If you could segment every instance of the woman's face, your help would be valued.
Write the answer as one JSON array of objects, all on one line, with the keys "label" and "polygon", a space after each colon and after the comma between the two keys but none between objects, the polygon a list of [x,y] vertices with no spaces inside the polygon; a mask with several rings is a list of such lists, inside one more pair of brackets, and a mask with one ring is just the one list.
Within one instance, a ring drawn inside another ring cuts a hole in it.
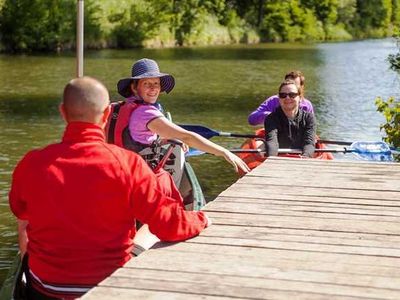
[{"label": "woman's face", "polygon": [[287,84],[289,85],[284,85],[279,92],[279,101],[280,105],[284,111],[287,110],[294,110],[299,108],[299,104],[300,100],[299,92],[297,86],[294,84]]},{"label": "woman's face", "polygon": [[140,96],[145,102],[150,103],[155,103],[157,100],[161,90],[160,82],[160,78],[144,78],[146,79],[141,79],[138,81],[136,89],[134,89],[136,95]]}]

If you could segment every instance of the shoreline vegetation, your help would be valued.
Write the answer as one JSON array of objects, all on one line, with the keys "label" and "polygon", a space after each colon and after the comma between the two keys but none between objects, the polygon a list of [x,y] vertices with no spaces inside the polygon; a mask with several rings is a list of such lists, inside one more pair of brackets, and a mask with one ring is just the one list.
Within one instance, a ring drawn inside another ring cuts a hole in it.
[{"label": "shoreline vegetation", "polygon": [[[222,0],[85,0],[85,48],[90,49],[117,48],[157,48],[218,45],[243,43],[250,44],[265,42],[308,42],[341,41],[370,38],[380,38],[392,36],[400,23],[400,0]],[[76,13],[76,0],[0,0],[0,51],[7,53],[58,52],[75,49]]]}]

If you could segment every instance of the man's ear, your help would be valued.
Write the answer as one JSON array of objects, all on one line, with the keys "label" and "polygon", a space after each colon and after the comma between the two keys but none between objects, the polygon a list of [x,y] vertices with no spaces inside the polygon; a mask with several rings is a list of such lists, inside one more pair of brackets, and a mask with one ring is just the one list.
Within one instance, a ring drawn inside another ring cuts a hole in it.
[{"label": "man's ear", "polygon": [[65,122],[68,123],[67,116],[65,109],[65,107],[63,103],[60,103],[59,106],[59,110],[60,114]]},{"label": "man's ear", "polygon": [[103,112],[103,114],[101,120],[103,125],[105,125],[111,112],[111,105],[108,105]]}]

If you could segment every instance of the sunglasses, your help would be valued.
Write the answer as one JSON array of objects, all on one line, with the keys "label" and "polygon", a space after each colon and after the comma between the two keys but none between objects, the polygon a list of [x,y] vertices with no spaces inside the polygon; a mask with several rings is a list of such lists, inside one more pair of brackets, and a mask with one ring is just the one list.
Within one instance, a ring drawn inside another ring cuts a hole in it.
[{"label": "sunglasses", "polygon": [[281,93],[277,94],[279,95],[279,98],[284,99],[288,96],[292,99],[296,98],[299,94],[300,93],[295,93],[292,92],[288,93]]}]

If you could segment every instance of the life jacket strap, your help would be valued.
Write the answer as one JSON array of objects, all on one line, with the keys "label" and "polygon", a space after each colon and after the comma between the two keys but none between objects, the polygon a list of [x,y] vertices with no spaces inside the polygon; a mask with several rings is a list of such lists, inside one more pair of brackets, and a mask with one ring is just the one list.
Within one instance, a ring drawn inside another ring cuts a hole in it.
[{"label": "life jacket strap", "polygon": [[110,117],[110,122],[108,130],[108,134],[107,141],[109,143],[114,144],[115,130],[116,125],[119,114],[119,113],[121,106],[125,104],[125,102],[119,102],[114,108]]}]

